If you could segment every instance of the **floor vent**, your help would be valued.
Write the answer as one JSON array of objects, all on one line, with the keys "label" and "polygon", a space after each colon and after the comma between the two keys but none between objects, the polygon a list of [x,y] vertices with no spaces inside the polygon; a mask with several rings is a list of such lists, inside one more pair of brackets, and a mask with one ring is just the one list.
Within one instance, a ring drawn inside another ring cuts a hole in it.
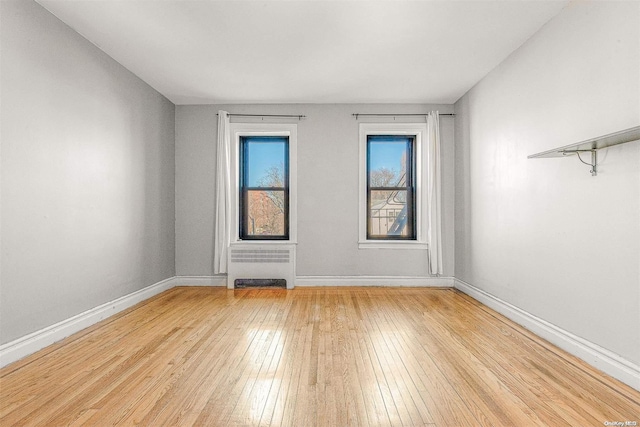
[{"label": "floor vent", "polygon": [[286,279],[235,279],[234,284],[234,289],[257,288],[281,288],[286,289]]}]

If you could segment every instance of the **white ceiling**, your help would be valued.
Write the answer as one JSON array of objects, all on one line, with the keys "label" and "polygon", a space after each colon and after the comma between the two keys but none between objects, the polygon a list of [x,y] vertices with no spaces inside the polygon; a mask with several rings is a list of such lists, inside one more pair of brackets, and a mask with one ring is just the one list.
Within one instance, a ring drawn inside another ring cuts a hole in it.
[{"label": "white ceiling", "polygon": [[40,4],[176,104],[251,103],[453,103],[567,5],[567,0],[417,1],[313,1],[111,0],[37,0]]}]

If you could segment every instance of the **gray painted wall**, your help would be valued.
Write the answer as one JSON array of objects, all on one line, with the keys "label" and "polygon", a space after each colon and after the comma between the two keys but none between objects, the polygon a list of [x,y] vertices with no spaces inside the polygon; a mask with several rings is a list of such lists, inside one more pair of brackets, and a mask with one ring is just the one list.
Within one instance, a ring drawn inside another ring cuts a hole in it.
[{"label": "gray painted wall", "polygon": [[33,1],[4,1],[0,2],[1,30],[1,86],[2,184],[1,231],[0,342],[5,343],[175,275],[174,188],[174,146],[175,106]]},{"label": "gray painted wall", "polygon": [[590,177],[589,168],[575,158],[527,159],[528,155],[632,127],[640,124],[640,2],[574,2],[456,103],[456,214],[455,269],[457,277],[547,321],[614,352],[635,363],[640,363],[640,141],[610,148],[600,153],[600,174],[596,177]]},{"label": "gray painted wall", "polygon": [[[212,276],[214,203],[216,157],[217,111],[221,109],[234,113],[277,114],[305,114],[307,118],[292,123],[298,123],[298,219],[297,275],[303,276],[428,276],[426,252],[422,250],[358,250],[358,123],[351,113],[422,112],[437,108],[441,113],[452,112],[452,105],[338,105],[309,104],[305,105],[260,105],[176,106],[176,270],[178,275]],[[454,171],[453,118],[442,116],[441,121],[443,183],[443,224],[444,276],[454,276],[454,225],[453,216],[454,194]],[[382,118],[365,118],[370,122],[381,122]],[[231,118],[235,121],[247,119]]]}]

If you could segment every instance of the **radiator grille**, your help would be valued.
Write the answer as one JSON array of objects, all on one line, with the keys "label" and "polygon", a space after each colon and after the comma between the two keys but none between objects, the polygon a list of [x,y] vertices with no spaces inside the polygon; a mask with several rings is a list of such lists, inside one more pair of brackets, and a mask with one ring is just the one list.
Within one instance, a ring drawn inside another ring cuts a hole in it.
[{"label": "radiator grille", "polygon": [[[280,286],[292,289],[295,285],[295,273],[296,251],[295,245],[266,242],[252,243],[235,243],[230,246],[228,253],[227,287],[230,289],[244,287],[264,286],[269,287]],[[272,282],[253,282],[253,280],[261,280],[271,281],[275,279],[282,280],[276,284]],[[241,280],[237,284],[236,280]]]},{"label": "radiator grille", "polygon": [[264,249],[235,249],[230,251],[230,261],[233,263],[290,263],[290,250]]}]

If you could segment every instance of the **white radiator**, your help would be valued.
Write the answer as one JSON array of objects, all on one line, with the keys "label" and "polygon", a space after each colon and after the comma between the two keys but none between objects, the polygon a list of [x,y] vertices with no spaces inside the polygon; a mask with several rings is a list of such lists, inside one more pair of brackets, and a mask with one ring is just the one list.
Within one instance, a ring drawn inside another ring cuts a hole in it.
[{"label": "white radiator", "polygon": [[231,244],[228,254],[228,272],[227,287],[233,290],[236,279],[285,279],[287,289],[292,289],[295,284],[295,245],[266,243],[238,243],[236,244]]}]

